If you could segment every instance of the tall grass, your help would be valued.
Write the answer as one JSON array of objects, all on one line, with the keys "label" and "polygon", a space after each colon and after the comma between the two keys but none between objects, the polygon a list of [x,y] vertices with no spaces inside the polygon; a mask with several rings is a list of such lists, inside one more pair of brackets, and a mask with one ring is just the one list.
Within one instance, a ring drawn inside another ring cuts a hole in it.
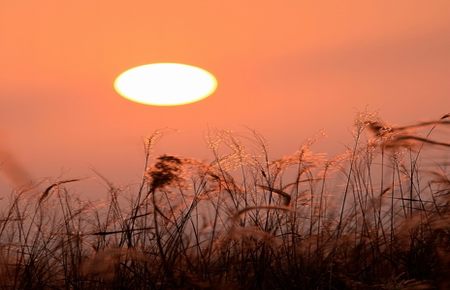
[{"label": "tall grass", "polygon": [[[343,154],[330,158],[312,151],[313,140],[309,140],[291,155],[272,161],[266,140],[254,131],[250,139],[223,130],[210,135],[208,145],[213,157],[211,162],[166,155],[151,157],[152,147],[161,134],[156,133],[146,141],[145,172],[137,192],[124,192],[98,173],[108,187],[108,199],[103,203],[94,203],[81,200],[66,189],[69,183],[82,181],[76,179],[58,180],[39,193],[32,189],[18,189],[12,193],[0,216],[0,289],[450,289],[450,185],[448,162],[425,154],[428,149],[438,147],[448,156],[449,144],[432,138],[434,128],[449,126],[448,115],[436,121],[400,127],[388,126],[371,114],[363,114],[357,118],[353,134],[354,142]],[[422,137],[410,130],[425,128],[428,133]]]}]

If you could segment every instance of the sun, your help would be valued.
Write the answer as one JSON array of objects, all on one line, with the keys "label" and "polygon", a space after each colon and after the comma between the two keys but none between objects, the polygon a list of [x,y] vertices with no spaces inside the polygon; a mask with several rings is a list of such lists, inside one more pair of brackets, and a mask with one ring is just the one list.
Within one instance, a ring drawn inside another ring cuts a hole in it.
[{"label": "sun", "polygon": [[147,105],[162,106],[174,106],[187,104],[199,101],[211,95],[217,89],[217,80],[212,74],[205,70],[194,66],[177,63],[155,63],[138,66],[127,70],[119,75],[115,80],[114,87],[118,94],[129,100]]}]

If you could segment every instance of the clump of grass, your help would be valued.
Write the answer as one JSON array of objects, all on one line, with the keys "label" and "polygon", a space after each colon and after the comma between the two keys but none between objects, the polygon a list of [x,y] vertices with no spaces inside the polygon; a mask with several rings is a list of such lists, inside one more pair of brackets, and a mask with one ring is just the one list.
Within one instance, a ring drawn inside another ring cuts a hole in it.
[{"label": "clump of grass", "polygon": [[[271,159],[267,141],[254,131],[251,139],[221,130],[210,136],[208,145],[214,159],[209,162],[167,155],[152,158],[151,149],[160,134],[156,133],[147,140],[145,146],[145,171],[137,192],[124,192],[99,174],[109,189],[107,201],[97,204],[80,200],[66,188],[72,182],[83,182],[77,179],[58,180],[49,184],[41,191],[36,187],[14,191],[0,213],[0,289],[412,289],[450,289],[448,271],[450,264],[450,185],[447,161],[425,155],[427,149],[437,147],[448,153],[449,146],[446,140],[435,140],[430,137],[436,128],[449,126],[447,115],[436,121],[419,123],[408,126],[389,126],[372,114],[363,114],[355,121],[354,142],[342,155],[331,157],[312,151],[314,140],[309,140],[292,154],[276,160]],[[428,130],[424,136],[412,131],[421,128]]]}]

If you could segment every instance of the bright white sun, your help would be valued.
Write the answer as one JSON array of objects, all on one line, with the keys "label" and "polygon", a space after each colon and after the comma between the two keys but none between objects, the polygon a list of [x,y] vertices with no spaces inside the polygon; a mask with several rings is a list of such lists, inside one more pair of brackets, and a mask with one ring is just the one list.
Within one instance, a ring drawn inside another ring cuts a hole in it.
[{"label": "bright white sun", "polygon": [[115,90],[122,96],[132,101],[148,105],[165,106],[171,106],[187,104],[199,101],[207,97],[213,93],[217,86],[217,80],[212,74],[200,68],[184,64],[172,63],[156,63],[139,66],[132,68],[124,72],[117,77],[114,83]]}]

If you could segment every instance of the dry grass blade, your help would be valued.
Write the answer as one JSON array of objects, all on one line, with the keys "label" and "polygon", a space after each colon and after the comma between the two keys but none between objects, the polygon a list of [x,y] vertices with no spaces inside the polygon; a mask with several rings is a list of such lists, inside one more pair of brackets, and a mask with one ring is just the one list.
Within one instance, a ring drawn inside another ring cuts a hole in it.
[{"label": "dry grass blade", "polygon": [[445,115],[439,119],[441,120],[435,121],[421,122],[419,123],[407,126],[395,127],[392,128],[393,131],[403,131],[409,129],[423,127],[435,125],[450,125],[450,121],[444,120],[445,119],[449,116]]},{"label": "dry grass blade", "polygon": [[80,181],[80,180],[84,180],[81,178],[77,178],[79,179],[71,179],[59,181],[54,183],[46,188],[43,193],[39,199],[38,204],[42,203],[44,199],[48,197],[52,189],[62,184],[63,184]]},{"label": "dry grass blade", "polygon": [[446,147],[450,147],[450,143],[448,143],[436,141],[426,138],[416,136],[408,135],[398,135],[400,136],[396,136],[393,140],[388,143],[391,144],[395,144],[395,142],[397,142],[413,140],[417,141],[434,145],[437,145]]},{"label": "dry grass blade", "polygon": [[240,210],[233,215],[232,220],[234,221],[238,221],[240,217],[241,216],[245,213],[250,211],[263,209],[268,210],[275,210],[288,211],[288,212],[292,211],[292,208],[284,206],[251,206]]},{"label": "dry grass blade", "polygon": [[130,231],[143,231],[152,230],[155,228],[153,227],[147,227],[143,228],[135,228],[131,230],[129,229],[124,230],[108,231],[102,231],[85,234],[87,235],[100,236],[104,236],[116,234],[120,234],[127,233]]},{"label": "dry grass blade", "polygon": [[269,187],[269,186],[262,185],[258,185],[259,187],[269,191],[272,192],[279,194],[283,199],[283,203],[285,206],[289,206],[291,201],[291,195],[281,190]]}]

